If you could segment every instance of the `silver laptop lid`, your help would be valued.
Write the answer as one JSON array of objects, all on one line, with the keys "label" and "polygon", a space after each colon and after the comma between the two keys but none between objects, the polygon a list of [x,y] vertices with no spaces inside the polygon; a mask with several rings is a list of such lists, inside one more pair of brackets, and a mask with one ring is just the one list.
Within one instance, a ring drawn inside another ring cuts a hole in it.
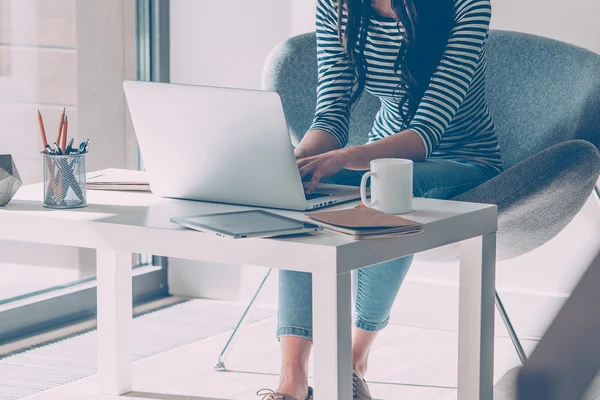
[{"label": "silver laptop lid", "polygon": [[275,92],[126,81],[124,87],[145,168],[154,194],[167,197],[300,210],[305,210],[307,206],[280,98]]}]

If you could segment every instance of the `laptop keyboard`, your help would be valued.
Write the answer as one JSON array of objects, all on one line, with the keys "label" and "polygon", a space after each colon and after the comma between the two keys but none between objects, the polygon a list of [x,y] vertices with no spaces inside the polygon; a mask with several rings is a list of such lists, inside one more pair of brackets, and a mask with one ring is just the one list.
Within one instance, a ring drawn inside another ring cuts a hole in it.
[{"label": "laptop keyboard", "polygon": [[306,200],[311,200],[319,198],[324,197],[330,196],[330,194],[327,194],[314,192],[313,193],[309,195],[305,194]]}]

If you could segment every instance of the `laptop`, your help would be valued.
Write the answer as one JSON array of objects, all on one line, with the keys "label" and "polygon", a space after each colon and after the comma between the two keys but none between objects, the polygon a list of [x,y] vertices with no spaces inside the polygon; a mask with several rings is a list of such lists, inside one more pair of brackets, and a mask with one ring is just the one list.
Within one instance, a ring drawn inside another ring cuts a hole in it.
[{"label": "laptop", "polygon": [[186,85],[125,81],[124,88],[145,169],[148,175],[151,190],[154,194],[164,197],[304,211],[316,209],[360,198],[359,188],[350,186],[321,184],[311,196],[306,196],[295,158],[280,97],[276,92]]}]

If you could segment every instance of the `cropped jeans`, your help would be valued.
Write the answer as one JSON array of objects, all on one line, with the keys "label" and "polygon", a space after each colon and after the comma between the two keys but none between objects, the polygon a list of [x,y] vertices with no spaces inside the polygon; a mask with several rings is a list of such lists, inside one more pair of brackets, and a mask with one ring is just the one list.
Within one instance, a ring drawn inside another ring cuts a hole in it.
[{"label": "cropped jeans", "polygon": [[[366,331],[380,331],[389,323],[390,310],[413,259],[412,255],[353,271],[352,276],[354,305],[353,322],[356,327]],[[468,162],[431,159],[427,161],[414,163],[413,193],[415,197],[450,199],[479,185],[495,176],[498,172],[492,168]],[[312,275],[308,273],[280,270],[279,275],[279,303],[277,336],[295,336],[312,340]],[[362,176],[366,171],[341,170],[341,172],[322,182],[359,186]]]}]

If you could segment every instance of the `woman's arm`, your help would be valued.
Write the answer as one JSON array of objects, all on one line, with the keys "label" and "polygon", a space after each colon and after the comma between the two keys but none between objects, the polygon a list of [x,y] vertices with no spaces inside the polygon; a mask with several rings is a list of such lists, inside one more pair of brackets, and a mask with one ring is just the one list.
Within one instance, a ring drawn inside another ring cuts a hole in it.
[{"label": "woman's arm", "polygon": [[355,80],[354,68],[347,56],[345,50],[338,37],[337,23],[338,17],[336,7],[331,0],[318,0],[316,10],[316,32],[318,73],[317,100],[315,116],[312,125],[297,148],[296,155],[300,158],[319,154],[344,147],[347,143],[350,114],[349,105]]},{"label": "woman's arm", "polygon": [[336,150],[315,156],[299,159],[298,164],[302,178],[310,177],[310,183],[306,189],[307,194],[313,193],[322,177],[330,176],[343,169],[369,170],[371,160],[382,158],[401,158],[422,161],[425,156],[425,147],[421,138],[415,131],[406,130],[376,142],[364,145]]},{"label": "woman's arm", "polygon": [[415,131],[410,130],[406,130],[380,140],[361,146],[345,148],[341,151],[345,159],[343,168],[354,170],[366,170],[370,169],[370,162],[375,159],[386,158],[396,158],[409,159],[415,161],[424,161],[426,152],[425,147],[421,138]]},{"label": "woman's arm", "polygon": [[312,130],[306,133],[301,142],[296,148],[294,152],[297,159],[305,158],[335,150],[340,149],[340,142],[332,135],[322,130]]},{"label": "woman's arm", "polygon": [[492,11],[490,0],[459,0],[456,4],[455,24],[450,33],[449,40],[438,66],[431,78],[430,83],[408,128],[418,133],[422,140],[425,147],[425,160],[429,157],[438,145],[450,124],[463,104],[473,81],[484,49],[488,34]]}]

